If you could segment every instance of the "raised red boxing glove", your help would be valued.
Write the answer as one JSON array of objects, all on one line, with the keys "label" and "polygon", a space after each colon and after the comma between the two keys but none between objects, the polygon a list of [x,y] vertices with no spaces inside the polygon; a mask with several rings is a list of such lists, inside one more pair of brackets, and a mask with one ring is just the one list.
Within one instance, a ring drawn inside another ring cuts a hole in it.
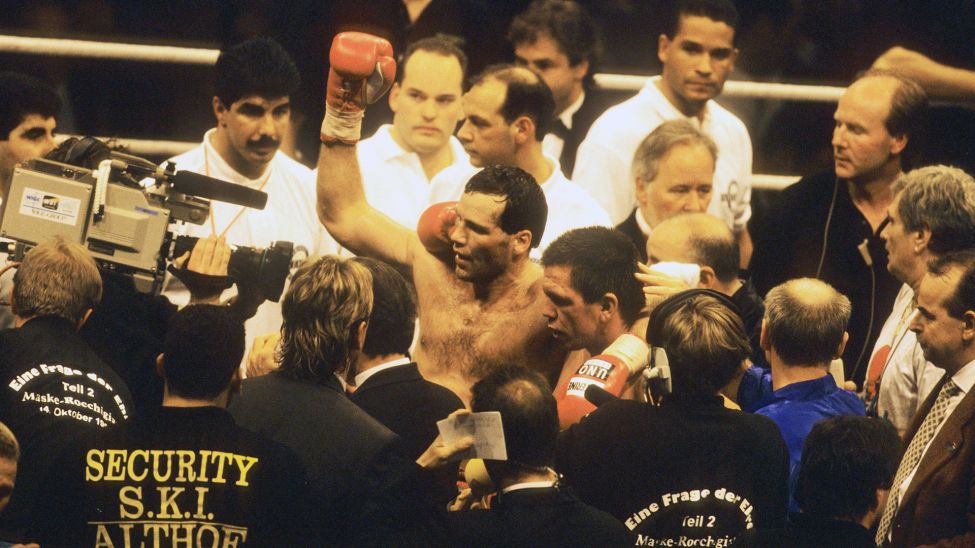
[{"label": "raised red boxing glove", "polygon": [[396,68],[392,47],[388,41],[380,37],[358,32],[346,32],[336,35],[333,40],[329,56],[331,65],[326,88],[326,111],[321,130],[320,139],[325,143],[341,142],[354,145],[360,138],[361,121],[367,104],[375,102],[391,87],[395,77]]},{"label": "raised red boxing glove", "polygon": [[421,242],[430,253],[442,259],[452,261],[453,256],[452,243],[450,237],[450,233],[457,219],[456,209],[457,201],[448,201],[434,204],[429,207],[421,214],[416,230]]},{"label": "raised red boxing glove", "polygon": [[579,421],[596,408],[585,397],[586,389],[591,385],[595,385],[615,396],[619,396],[631,374],[641,370],[646,364],[649,351],[647,344],[640,338],[630,334],[624,334],[619,337],[599,355],[594,356],[586,361],[569,380],[566,386],[560,386],[556,391],[557,406],[561,430]]}]

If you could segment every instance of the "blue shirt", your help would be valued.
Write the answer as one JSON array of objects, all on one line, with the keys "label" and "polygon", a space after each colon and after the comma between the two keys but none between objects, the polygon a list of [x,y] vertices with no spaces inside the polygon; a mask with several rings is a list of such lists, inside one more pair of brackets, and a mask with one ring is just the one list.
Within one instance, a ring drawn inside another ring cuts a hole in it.
[{"label": "blue shirt", "polygon": [[[805,439],[815,423],[830,417],[846,415],[865,416],[864,403],[853,393],[839,388],[830,374],[826,373],[823,377],[816,379],[790,384],[773,392],[755,405],[755,413],[767,416],[777,424],[787,445],[790,457],[789,491],[790,495],[789,509],[790,513],[797,513],[799,509],[793,497],[798,476],[798,471]],[[762,380],[771,383],[771,377],[763,375]]]}]

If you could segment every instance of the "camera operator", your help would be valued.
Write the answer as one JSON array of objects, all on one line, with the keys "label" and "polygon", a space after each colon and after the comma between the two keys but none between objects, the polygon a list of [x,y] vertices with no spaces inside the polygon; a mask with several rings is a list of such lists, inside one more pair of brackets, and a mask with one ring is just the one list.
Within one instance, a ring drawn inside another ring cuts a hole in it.
[{"label": "camera operator", "polygon": [[[235,204],[212,201],[209,219],[201,226],[187,226],[187,233],[192,236],[219,236],[236,245],[266,247],[273,241],[289,241],[309,256],[338,252],[338,247],[319,222],[315,208],[315,182],[311,171],[278,150],[291,124],[291,95],[299,85],[299,74],[289,54],[273,40],[262,38],[249,40],[231,47],[220,54],[215,67],[213,109],[217,125],[206,133],[200,145],[172,159],[178,170],[188,170],[268,193],[267,205],[264,210],[248,209]],[[246,324],[247,348],[251,347],[255,336],[278,331],[281,325],[281,309],[278,303],[266,301]],[[186,303],[187,293],[179,281],[169,278],[163,292],[178,304]]]},{"label": "camera operator", "polygon": [[[179,308],[164,296],[155,296],[137,291],[130,277],[101,269],[104,290],[101,303],[81,329],[81,335],[101,359],[116,371],[129,387],[134,401],[136,415],[157,407],[162,403],[163,383],[155,369],[155,359],[163,350],[163,344],[170,320]],[[174,261],[175,276],[184,282],[190,294],[189,304],[227,304],[233,306],[239,318],[244,319],[252,317],[261,301],[256,289],[244,283],[238,283],[238,296],[231,302],[221,302],[221,293],[232,284],[226,273],[231,251],[224,239],[210,236],[197,241],[191,253],[185,254]]]}]

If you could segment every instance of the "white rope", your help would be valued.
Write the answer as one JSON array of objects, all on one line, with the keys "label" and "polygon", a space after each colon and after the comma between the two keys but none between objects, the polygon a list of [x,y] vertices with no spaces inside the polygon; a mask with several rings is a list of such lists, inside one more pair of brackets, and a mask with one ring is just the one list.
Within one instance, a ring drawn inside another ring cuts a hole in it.
[{"label": "white rope", "polygon": [[211,49],[89,41],[66,39],[41,38],[0,35],[0,51],[23,54],[122,60],[152,62],[162,62],[184,64],[213,65],[216,61],[220,50]]},{"label": "white rope", "polygon": [[[761,99],[770,99],[817,102],[836,102],[846,88],[831,86],[821,86],[741,81],[727,81],[724,86],[722,96]],[[639,91],[651,77],[645,76],[600,73],[594,75],[595,83],[602,89],[621,91]]]},{"label": "white rope", "polygon": [[[0,35],[0,52],[55,56],[206,65],[214,65],[220,50],[212,49],[148,45],[47,38],[40,38]],[[844,88],[825,86],[816,86],[736,81],[728,81],[724,88],[724,96],[824,102],[837,100]],[[193,142],[115,138],[118,143],[126,147],[131,154],[159,157],[169,157],[187,151],[199,143]],[[602,88],[612,90],[635,91],[643,88],[649,77],[617,74],[595,74],[596,83]],[[781,190],[796,180],[799,176],[788,176],[753,174],[752,187],[758,189]]]}]

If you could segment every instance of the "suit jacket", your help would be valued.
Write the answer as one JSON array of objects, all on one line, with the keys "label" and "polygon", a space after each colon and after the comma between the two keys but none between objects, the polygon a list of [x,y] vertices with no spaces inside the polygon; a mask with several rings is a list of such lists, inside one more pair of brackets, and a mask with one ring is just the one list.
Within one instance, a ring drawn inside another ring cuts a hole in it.
[{"label": "suit jacket", "polygon": [[615,97],[607,97],[598,90],[586,88],[585,97],[581,106],[572,116],[572,126],[563,146],[559,161],[563,171],[570,178],[573,171],[579,145],[585,138],[590,128],[594,122],[607,108],[613,104]]},{"label": "suit jacket", "polygon": [[393,367],[376,373],[365,380],[350,397],[353,402],[382,424],[401,437],[403,452],[414,459],[427,449],[438,434],[436,422],[463,406],[463,402],[450,390],[442,386],[425,380],[420,374],[416,362]]},{"label": "suit jacket", "polygon": [[636,216],[638,213],[638,209],[634,209],[628,217],[621,223],[614,228],[628,237],[633,243],[637,249],[639,258],[641,262],[646,263],[648,259],[646,247],[647,237],[644,235],[636,221]]},{"label": "suit jacket", "polygon": [[[930,544],[940,546],[975,546],[975,419],[975,389],[961,400],[931,443],[901,501],[892,525],[891,546],[916,546]],[[904,440],[906,448],[930,410],[948,375],[938,383],[917,413]]]},{"label": "suit jacket", "polygon": [[415,465],[385,487],[380,496],[370,506],[370,512],[362,522],[370,524],[362,530],[355,540],[356,546],[434,546],[481,547],[573,546],[612,547],[632,545],[633,541],[624,525],[612,516],[583,503],[567,487],[541,487],[520,489],[496,496],[488,510],[473,510],[446,512],[443,504],[432,504],[429,495],[431,471]]},{"label": "suit jacket", "polygon": [[399,465],[398,437],[349,401],[337,378],[331,376],[324,385],[290,379],[278,372],[246,380],[242,384],[240,395],[233,400],[229,410],[239,425],[268,437],[294,451],[305,467],[317,508],[317,522],[310,525],[308,533],[311,539],[316,527],[321,530],[320,545],[345,544],[356,525],[355,521],[363,504],[384,481],[389,468]]}]

